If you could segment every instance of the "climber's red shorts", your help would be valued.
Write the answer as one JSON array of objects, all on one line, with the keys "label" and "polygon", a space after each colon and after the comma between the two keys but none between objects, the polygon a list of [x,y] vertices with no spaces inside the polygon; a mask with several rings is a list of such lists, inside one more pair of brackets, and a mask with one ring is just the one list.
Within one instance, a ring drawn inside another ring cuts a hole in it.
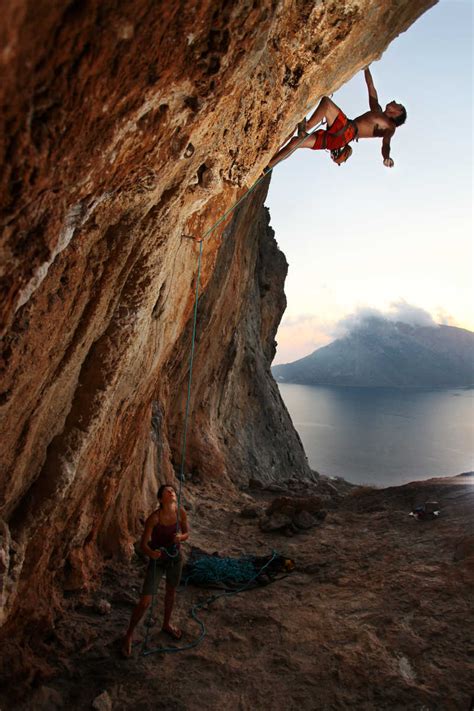
[{"label": "climber's red shorts", "polygon": [[315,150],[327,149],[332,150],[343,147],[355,138],[357,134],[357,129],[353,122],[349,120],[343,112],[339,111],[338,115],[330,127],[326,130],[319,130],[314,133],[315,141],[312,149]]}]

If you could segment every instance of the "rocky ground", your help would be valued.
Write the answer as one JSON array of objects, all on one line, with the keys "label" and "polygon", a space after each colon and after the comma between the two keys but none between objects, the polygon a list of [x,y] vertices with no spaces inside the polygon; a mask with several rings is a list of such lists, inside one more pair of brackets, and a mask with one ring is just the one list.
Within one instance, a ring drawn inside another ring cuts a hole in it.
[{"label": "rocky ground", "polygon": [[[296,570],[279,582],[231,597],[222,597],[201,614],[208,633],[200,647],[176,654],[141,656],[138,643],[130,660],[120,657],[120,643],[143,578],[144,564],[137,556],[132,563],[106,568],[100,589],[89,595],[69,593],[63,618],[38,650],[44,662],[40,670],[33,664],[29,685],[3,687],[0,709],[25,711],[58,709],[171,710],[225,709],[230,711],[331,709],[468,710],[474,690],[473,594],[474,572],[474,476],[466,475],[381,490],[347,486],[340,482],[323,482],[299,489],[294,482],[281,490],[250,489],[222,498],[217,487],[204,490],[202,483],[188,484],[186,495],[190,503],[191,545],[233,556],[249,553],[263,555],[275,549],[296,562]],[[287,520],[280,530],[267,531],[269,518],[264,515],[271,503],[278,510],[282,495],[309,499],[318,496],[327,516],[306,513],[301,520],[312,527],[303,531]],[[184,629],[182,645],[191,643],[199,635],[198,625],[187,616],[190,605],[210,592],[189,587],[179,594],[175,621]],[[408,514],[417,505],[428,500],[439,500],[442,515],[434,520],[417,520]],[[159,632],[159,623],[151,635],[151,644],[169,644]],[[136,641],[144,638],[141,626]]]}]

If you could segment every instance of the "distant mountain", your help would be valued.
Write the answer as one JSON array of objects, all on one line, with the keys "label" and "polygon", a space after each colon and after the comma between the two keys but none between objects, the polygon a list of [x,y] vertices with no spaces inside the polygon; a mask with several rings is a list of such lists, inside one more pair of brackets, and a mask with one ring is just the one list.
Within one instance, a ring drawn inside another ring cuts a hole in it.
[{"label": "distant mountain", "polygon": [[424,387],[452,387],[474,385],[474,332],[445,325],[415,326],[374,317],[354,329],[350,334],[318,349],[308,356],[288,364],[273,366],[272,371],[277,382],[323,385],[365,387],[392,387],[401,388]]}]

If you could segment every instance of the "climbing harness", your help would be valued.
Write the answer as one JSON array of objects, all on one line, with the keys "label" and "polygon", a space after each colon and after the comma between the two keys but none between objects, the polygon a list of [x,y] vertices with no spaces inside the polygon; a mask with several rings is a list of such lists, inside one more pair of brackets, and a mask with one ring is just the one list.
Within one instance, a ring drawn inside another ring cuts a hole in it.
[{"label": "climbing harness", "polygon": [[[338,165],[345,163],[351,156],[353,151],[353,150],[349,143],[353,141],[358,141],[358,127],[354,120],[346,118],[346,121],[340,129],[336,131],[327,131],[322,135],[321,148],[325,150],[329,150],[332,161]],[[335,138],[344,136],[350,128],[355,133],[346,144],[338,148],[328,149],[327,143],[328,137]]]},{"label": "climbing harness", "polygon": [[[199,246],[195,291],[190,355],[189,359],[187,393],[184,421],[179,474],[176,532],[179,532],[179,518],[181,503],[183,482],[185,477],[184,473],[191,393],[194,357],[197,325],[197,320],[203,247],[203,242],[255,189],[267,176],[274,168],[265,171],[254,183],[202,236],[197,242]],[[149,632],[155,603],[156,591],[155,587],[156,577],[156,559],[153,566],[153,590],[152,599],[145,638],[142,645],[141,654],[145,656],[157,652],[161,653],[182,651],[196,647],[202,642],[206,633],[204,624],[197,616],[196,611],[210,604],[223,595],[232,595],[242,591],[263,572],[274,558],[273,555],[269,562],[264,565],[254,577],[239,590],[230,592],[226,591],[195,605],[191,610],[191,617],[197,622],[201,629],[198,639],[188,645],[180,647],[161,647],[151,650],[147,650]],[[179,556],[179,551],[175,545],[172,549],[160,548],[170,559]],[[307,137],[305,134],[295,146],[288,156],[290,157]],[[322,121],[315,127],[316,131],[323,122]]]}]

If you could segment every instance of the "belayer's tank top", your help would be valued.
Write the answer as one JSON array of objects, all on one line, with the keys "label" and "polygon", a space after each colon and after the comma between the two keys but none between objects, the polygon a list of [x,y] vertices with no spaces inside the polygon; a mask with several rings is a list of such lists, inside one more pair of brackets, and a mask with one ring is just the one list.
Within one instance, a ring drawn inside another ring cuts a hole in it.
[{"label": "belayer's tank top", "polygon": [[169,525],[164,525],[159,522],[155,526],[152,531],[150,547],[155,550],[162,548],[170,549],[170,552],[175,553],[180,549],[180,543],[174,543],[174,537],[178,530],[176,522]]}]

